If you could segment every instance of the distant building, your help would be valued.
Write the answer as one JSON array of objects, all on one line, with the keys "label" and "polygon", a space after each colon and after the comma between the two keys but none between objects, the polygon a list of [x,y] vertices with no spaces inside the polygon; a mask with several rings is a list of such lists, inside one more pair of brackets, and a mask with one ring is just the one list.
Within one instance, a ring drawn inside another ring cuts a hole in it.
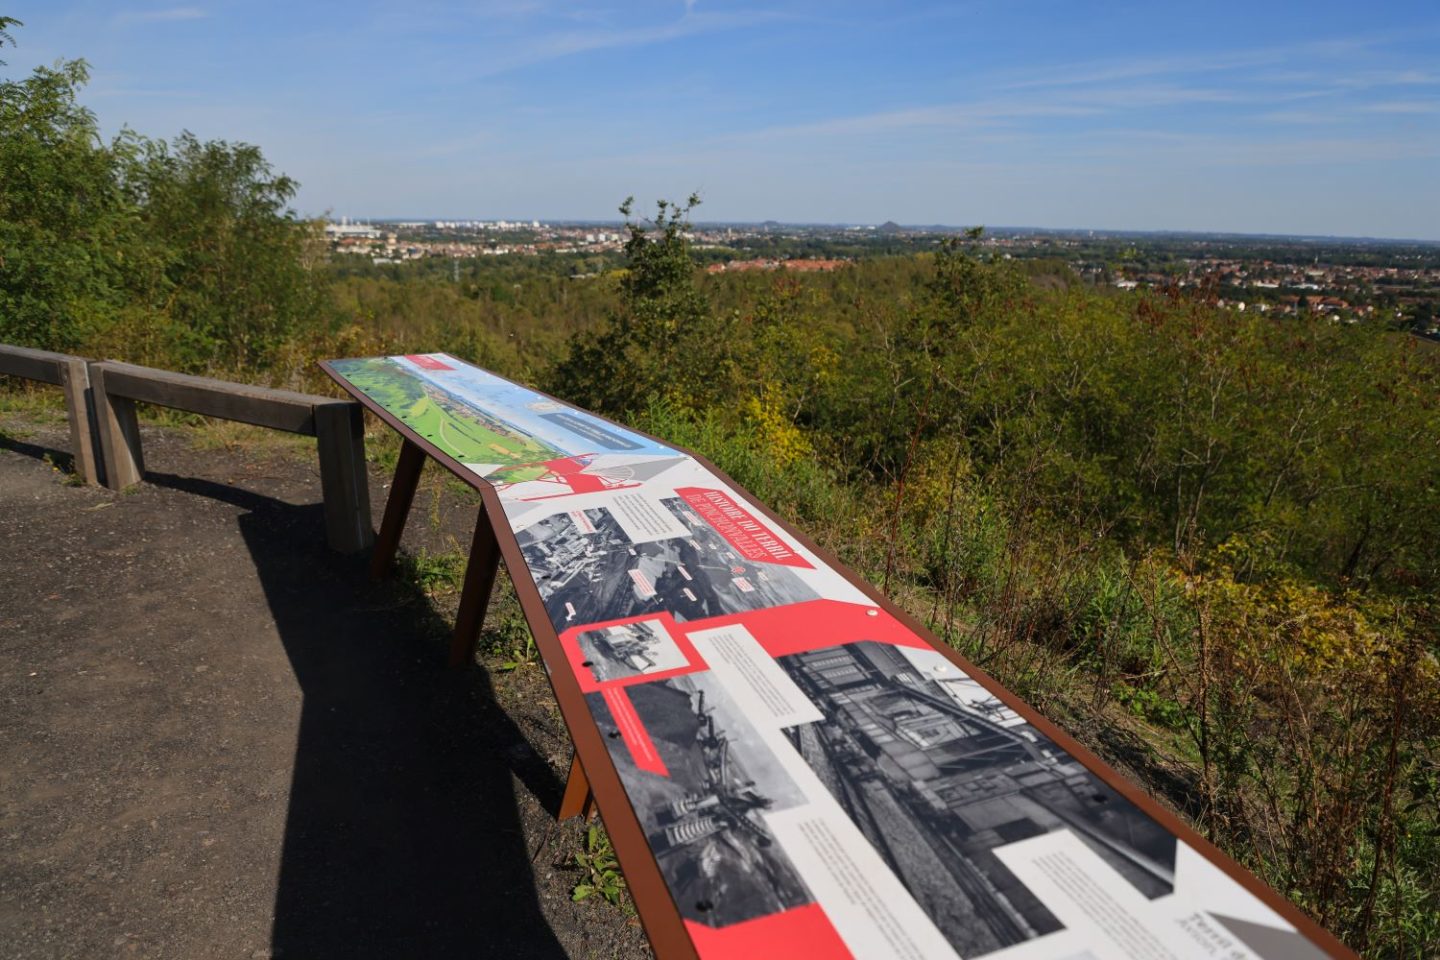
[{"label": "distant building", "polygon": [[339,223],[327,223],[324,229],[326,237],[331,240],[352,239],[379,239],[382,235],[380,230],[367,224],[351,224],[346,217]]},{"label": "distant building", "polygon": [[849,261],[833,259],[802,259],[786,260],[757,259],[742,261],[731,261],[709,265],[706,269],[707,273],[738,272],[757,270],[775,270],[780,269],[798,272],[829,272],[848,265]]}]

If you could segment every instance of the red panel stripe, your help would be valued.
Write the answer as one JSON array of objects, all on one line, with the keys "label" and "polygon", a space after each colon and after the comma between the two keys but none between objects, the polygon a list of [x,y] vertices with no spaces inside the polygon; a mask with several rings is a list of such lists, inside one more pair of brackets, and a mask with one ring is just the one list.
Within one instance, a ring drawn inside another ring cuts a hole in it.
[{"label": "red panel stripe", "polygon": [[623,688],[607,687],[602,693],[609,709],[638,769],[659,775],[668,777],[668,770],[661,759],[655,746]]},{"label": "red panel stripe", "polygon": [[[742,623],[755,637],[769,655],[776,657],[866,640],[921,649],[931,649],[926,643],[886,611],[876,606],[854,604],[830,600],[816,600],[746,613],[724,621]],[[692,628],[722,622],[721,617],[711,621],[698,621]]]},{"label": "red panel stripe", "polygon": [[712,928],[687,920],[685,924],[701,960],[794,960],[799,957],[808,960],[852,960],[853,956],[817,903],[721,928]]},{"label": "red panel stripe", "polygon": [[405,358],[423,369],[448,371],[454,368],[431,356],[427,355],[405,355]]}]

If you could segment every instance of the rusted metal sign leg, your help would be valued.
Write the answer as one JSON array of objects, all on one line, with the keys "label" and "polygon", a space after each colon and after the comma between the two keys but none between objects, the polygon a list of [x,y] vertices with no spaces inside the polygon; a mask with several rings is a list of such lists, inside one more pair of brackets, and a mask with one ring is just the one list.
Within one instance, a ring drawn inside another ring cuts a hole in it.
[{"label": "rusted metal sign leg", "polygon": [[594,798],[577,754],[572,760],[572,764],[564,793],[557,816],[557,820],[565,820],[578,815],[587,820],[595,813]]},{"label": "rusted metal sign leg", "polygon": [[487,512],[483,506],[479,510],[466,571],[450,652],[449,665],[453,668],[464,666],[472,662],[476,643],[486,614],[500,558],[500,550]]},{"label": "rusted metal sign leg", "polygon": [[394,478],[371,559],[370,573],[373,580],[381,580],[389,575],[412,503],[426,455],[417,444],[405,438],[401,448]]}]

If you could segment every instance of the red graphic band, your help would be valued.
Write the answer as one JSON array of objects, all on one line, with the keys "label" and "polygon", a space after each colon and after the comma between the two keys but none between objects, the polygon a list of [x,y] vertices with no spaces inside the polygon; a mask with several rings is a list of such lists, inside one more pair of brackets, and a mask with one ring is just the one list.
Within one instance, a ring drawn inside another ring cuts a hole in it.
[{"label": "red graphic band", "polygon": [[853,956],[820,906],[813,903],[793,909],[720,928],[713,928],[686,920],[686,926],[701,960],[721,960],[725,958],[746,958],[750,959],[803,957],[809,960],[850,960]]},{"label": "red graphic band", "polygon": [[636,766],[640,770],[668,777],[669,772],[624,689],[608,687],[603,690],[603,696],[622,738],[629,749]]},{"label": "red graphic band", "polygon": [[425,355],[405,355],[405,359],[425,370],[448,371],[453,370],[454,368],[431,356]]}]

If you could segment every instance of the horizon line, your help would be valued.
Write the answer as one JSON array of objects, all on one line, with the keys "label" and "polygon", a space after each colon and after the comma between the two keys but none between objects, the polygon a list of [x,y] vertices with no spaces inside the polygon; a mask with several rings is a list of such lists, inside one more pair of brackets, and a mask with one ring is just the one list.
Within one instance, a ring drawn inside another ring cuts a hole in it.
[{"label": "horizon line", "polygon": [[[697,220],[689,222],[693,228],[712,227],[761,226],[854,229],[876,229],[890,223],[900,230],[920,233],[959,232],[980,226],[988,233],[1001,231],[1025,234],[1089,234],[1113,236],[1170,236],[1206,238],[1276,239],[1285,240],[1371,242],[1440,246],[1440,238],[1394,237],[1367,235],[1206,230],[1190,228],[1132,228],[1048,227],[996,224],[955,225],[942,223],[910,224],[889,220],[878,223],[854,220],[824,221],[791,221],[769,218],[761,220]],[[487,223],[508,222],[527,224],[535,222],[552,225],[586,225],[623,226],[627,221],[621,219],[520,216],[405,216],[299,215],[301,219],[339,223],[342,218],[353,223],[425,223],[459,221]]]}]

